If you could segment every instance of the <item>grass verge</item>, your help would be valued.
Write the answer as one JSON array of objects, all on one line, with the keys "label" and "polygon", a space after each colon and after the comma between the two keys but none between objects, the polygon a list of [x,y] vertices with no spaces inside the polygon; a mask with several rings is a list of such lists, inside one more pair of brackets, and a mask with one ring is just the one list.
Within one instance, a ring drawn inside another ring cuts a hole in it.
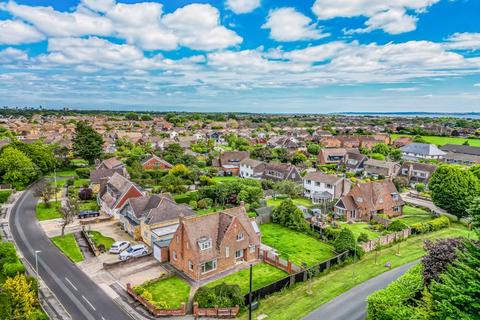
[{"label": "grass verge", "polygon": [[65,234],[67,235],[52,237],[51,239],[54,244],[71,260],[76,263],[83,261],[84,257],[79,247],[73,234]]},{"label": "grass verge", "polygon": [[52,201],[50,202],[50,206],[48,209],[43,202],[39,202],[36,207],[36,215],[38,220],[41,221],[53,219],[62,217],[60,211],[61,202],[59,201]]},{"label": "grass verge", "polygon": [[152,295],[152,303],[165,306],[172,309],[179,308],[182,302],[188,303],[188,301],[190,290],[190,286],[186,282],[175,276],[165,279],[161,279],[154,281],[148,282],[140,286]]}]

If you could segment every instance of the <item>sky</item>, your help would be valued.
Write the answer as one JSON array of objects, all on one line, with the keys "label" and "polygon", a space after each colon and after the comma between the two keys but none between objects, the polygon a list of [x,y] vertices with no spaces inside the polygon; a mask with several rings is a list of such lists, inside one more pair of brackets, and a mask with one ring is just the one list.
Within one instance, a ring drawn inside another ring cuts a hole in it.
[{"label": "sky", "polygon": [[376,112],[480,112],[480,0],[164,0],[151,2],[130,0],[22,0],[10,1],[0,0],[0,105],[4,106],[123,110],[160,111],[295,113]]}]

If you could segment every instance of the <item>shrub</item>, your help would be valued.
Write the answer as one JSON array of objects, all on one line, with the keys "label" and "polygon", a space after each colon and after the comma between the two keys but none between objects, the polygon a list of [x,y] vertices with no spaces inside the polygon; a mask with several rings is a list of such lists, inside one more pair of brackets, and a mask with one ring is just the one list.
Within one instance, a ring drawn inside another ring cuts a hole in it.
[{"label": "shrub", "polygon": [[441,239],[434,242],[426,240],[424,244],[424,247],[427,253],[422,259],[424,281],[427,286],[433,281],[439,281],[440,276],[457,257],[457,250],[463,250],[464,246],[462,240],[459,238],[453,238],[449,239]]},{"label": "shrub", "polygon": [[213,205],[213,200],[209,198],[205,198],[200,200],[197,202],[197,208],[200,209],[205,209],[211,207],[212,203]]},{"label": "shrub", "polygon": [[25,268],[21,262],[19,261],[15,261],[17,262],[9,263],[5,263],[3,266],[3,274],[7,277],[13,277],[19,273],[22,274],[25,272]]},{"label": "shrub", "polygon": [[79,198],[82,200],[88,200],[92,199],[93,195],[93,190],[89,188],[84,188],[80,190],[79,194]]},{"label": "shrub", "polygon": [[8,199],[12,193],[12,191],[10,190],[1,190],[0,193],[0,203],[5,203]]},{"label": "shrub", "polygon": [[195,192],[188,192],[186,193],[185,193],[174,196],[174,200],[179,204],[187,204],[191,201],[193,200],[197,200],[197,193]]},{"label": "shrub", "polygon": [[358,237],[357,241],[360,242],[367,242],[368,240],[368,236],[367,234],[362,232]]},{"label": "shrub", "polygon": [[333,243],[334,249],[337,253],[341,253],[345,251],[349,251],[350,254],[356,253],[356,254],[359,258],[363,256],[364,252],[364,251],[361,247],[357,246],[357,244],[352,231],[346,228],[343,228],[340,232],[338,236],[336,238]]},{"label": "shrub", "polygon": [[325,237],[329,240],[333,241],[337,238],[341,231],[340,229],[336,229],[331,227],[327,227],[323,229],[323,233]]},{"label": "shrub", "polygon": [[441,216],[441,217],[422,223],[417,223],[410,226],[412,230],[413,233],[417,234],[426,233],[432,231],[436,231],[445,228],[449,227],[450,223],[450,220],[445,216]]},{"label": "shrub", "polygon": [[197,209],[197,202],[198,201],[192,200],[189,202],[189,206],[193,208],[191,209]]},{"label": "shrub", "polygon": [[237,305],[243,306],[244,300],[244,295],[242,295],[240,287],[237,285],[229,285],[225,283],[222,283],[214,287],[209,288],[207,287],[203,287],[199,288],[195,294],[194,301],[198,303],[199,307],[204,308],[208,308],[217,306],[220,307],[233,307]]},{"label": "shrub", "polygon": [[78,168],[76,169],[75,170],[76,175],[77,174],[79,178],[89,178],[90,176],[90,169],[88,168]]},{"label": "shrub", "polygon": [[421,234],[426,233],[430,231],[430,226],[425,223],[415,223],[410,226],[414,234]]},{"label": "shrub", "polygon": [[425,189],[425,184],[423,183],[416,183],[415,186],[416,191],[420,193],[424,191]]},{"label": "shrub", "polygon": [[405,223],[400,220],[394,220],[387,228],[388,231],[397,232],[401,231],[408,228],[408,227]]},{"label": "shrub", "polygon": [[70,178],[66,180],[66,185],[69,186],[69,187],[74,185],[74,179]]}]

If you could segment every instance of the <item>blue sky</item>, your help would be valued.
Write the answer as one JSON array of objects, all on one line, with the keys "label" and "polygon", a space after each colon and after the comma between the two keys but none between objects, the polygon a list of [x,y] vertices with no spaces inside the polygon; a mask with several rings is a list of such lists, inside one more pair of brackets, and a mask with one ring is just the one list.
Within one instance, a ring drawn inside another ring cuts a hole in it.
[{"label": "blue sky", "polygon": [[0,1],[0,105],[70,107],[87,109],[204,111],[293,112],[323,113],[352,111],[398,111],[463,112],[480,111],[480,1],[472,0],[262,0],[168,1],[62,0]]}]

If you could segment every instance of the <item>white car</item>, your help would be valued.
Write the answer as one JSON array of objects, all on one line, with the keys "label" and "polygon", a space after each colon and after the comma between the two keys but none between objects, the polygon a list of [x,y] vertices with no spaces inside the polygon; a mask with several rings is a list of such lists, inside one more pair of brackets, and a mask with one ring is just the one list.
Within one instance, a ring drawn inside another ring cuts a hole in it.
[{"label": "white car", "polygon": [[109,253],[115,254],[119,254],[130,246],[130,242],[128,241],[116,241],[116,242],[112,244],[111,248],[109,249]]},{"label": "white car", "polygon": [[119,259],[122,260],[127,260],[131,258],[147,255],[148,251],[147,247],[143,244],[138,244],[140,245],[135,245],[130,247],[119,254]]}]

